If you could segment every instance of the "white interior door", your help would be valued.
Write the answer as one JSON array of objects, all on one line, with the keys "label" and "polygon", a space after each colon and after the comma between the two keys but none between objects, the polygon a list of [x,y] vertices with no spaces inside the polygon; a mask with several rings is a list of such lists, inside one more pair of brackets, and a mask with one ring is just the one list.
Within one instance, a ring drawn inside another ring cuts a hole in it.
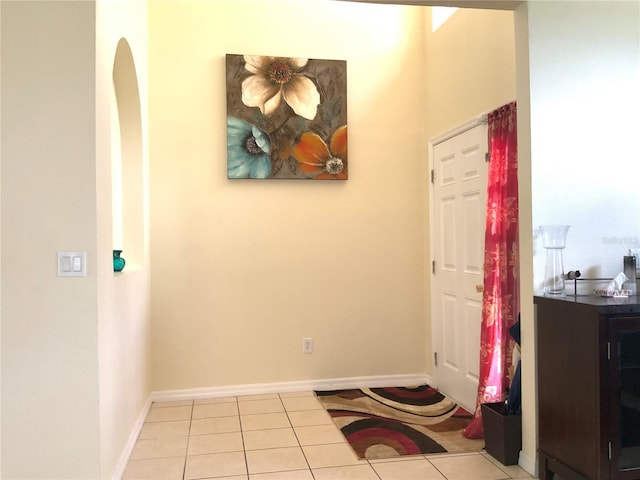
[{"label": "white interior door", "polygon": [[433,148],[432,244],[433,252],[432,285],[432,323],[435,377],[438,389],[471,411],[475,408],[478,383],[484,249],[484,233],[486,210],[487,163],[484,158],[487,151],[487,123],[481,123],[437,144]]}]

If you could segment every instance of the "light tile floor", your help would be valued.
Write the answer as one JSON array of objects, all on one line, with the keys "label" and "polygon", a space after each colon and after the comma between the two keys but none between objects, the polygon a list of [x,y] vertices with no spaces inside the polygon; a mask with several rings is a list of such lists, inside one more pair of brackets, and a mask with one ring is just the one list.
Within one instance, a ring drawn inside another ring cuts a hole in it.
[{"label": "light tile floor", "polygon": [[533,478],[519,467],[502,465],[486,453],[415,456],[390,460],[358,460],[312,392],[292,393],[153,403],[124,473],[123,479],[182,480],[209,479],[240,480],[408,480],[496,480]]}]

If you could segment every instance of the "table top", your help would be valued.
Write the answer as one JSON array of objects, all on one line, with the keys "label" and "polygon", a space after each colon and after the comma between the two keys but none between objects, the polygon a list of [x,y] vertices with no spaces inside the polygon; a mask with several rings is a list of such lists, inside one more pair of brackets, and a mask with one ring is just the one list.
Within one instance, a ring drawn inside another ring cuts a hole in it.
[{"label": "table top", "polygon": [[534,296],[534,304],[543,304],[549,302],[561,302],[572,303],[591,306],[595,307],[599,313],[607,314],[640,313],[640,296],[636,295],[625,297],[602,297],[594,294],[588,295],[545,296]]}]

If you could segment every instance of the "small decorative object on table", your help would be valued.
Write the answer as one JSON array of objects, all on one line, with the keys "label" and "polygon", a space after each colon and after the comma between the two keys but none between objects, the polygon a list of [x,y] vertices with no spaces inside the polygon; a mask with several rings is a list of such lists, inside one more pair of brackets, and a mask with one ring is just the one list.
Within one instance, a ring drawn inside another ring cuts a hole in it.
[{"label": "small decorative object on table", "polygon": [[633,293],[630,289],[625,289],[623,286],[627,278],[622,272],[617,275],[613,279],[605,289],[598,289],[594,290],[594,294],[604,297],[627,297]]},{"label": "small decorative object on table", "polygon": [[624,289],[615,290],[599,289],[595,289],[594,292],[597,295],[601,297],[614,297],[618,298],[621,297],[625,298],[632,295],[632,291]]},{"label": "small decorative object on table", "polygon": [[122,250],[113,250],[113,266],[114,272],[119,272],[123,270],[125,266],[126,263],[125,259],[121,257]]}]

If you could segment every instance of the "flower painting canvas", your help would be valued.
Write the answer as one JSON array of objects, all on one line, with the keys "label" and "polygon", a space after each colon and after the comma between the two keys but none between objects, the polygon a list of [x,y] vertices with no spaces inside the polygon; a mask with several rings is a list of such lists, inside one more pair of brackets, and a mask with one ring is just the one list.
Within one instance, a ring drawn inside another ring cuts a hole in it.
[{"label": "flower painting canvas", "polygon": [[227,114],[227,174],[229,179],[291,179],[346,180],[348,176],[346,73],[346,61],[285,57],[227,54],[226,59]]}]

